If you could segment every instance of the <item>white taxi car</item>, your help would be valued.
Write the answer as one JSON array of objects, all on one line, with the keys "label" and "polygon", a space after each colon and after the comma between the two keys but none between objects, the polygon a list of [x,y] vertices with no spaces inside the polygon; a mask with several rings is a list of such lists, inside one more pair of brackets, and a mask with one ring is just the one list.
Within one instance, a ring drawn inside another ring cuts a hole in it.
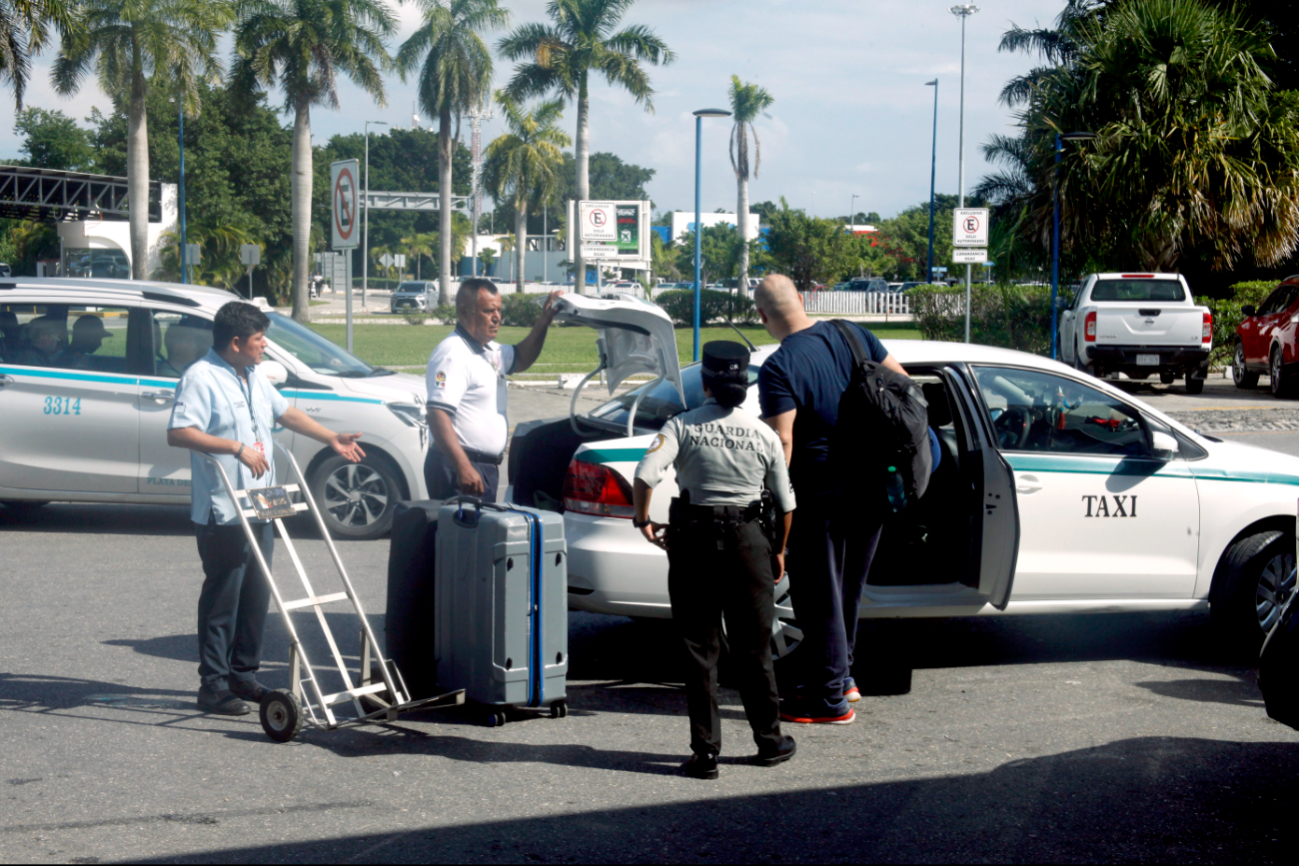
[{"label": "white taxi car", "polygon": [[[1190,610],[1210,607],[1215,621],[1236,645],[1257,645],[1295,585],[1296,499],[1299,495],[1299,458],[1201,435],[1106,383],[1039,356],[977,345],[893,340],[885,345],[925,390],[944,455],[925,496],[888,526],[859,608],[861,617],[963,616],[981,614]],[[666,556],[632,528],[631,482],[635,466],[666,418],[703,401],[698,364],[679,370],[672,324],[659,308],[633,299],[601,300],[565,295],[558,318],[596,327],[610,392],[631,373],[649,373],[656,380],[618,396],[588,414],[518,425],[510,452],[511,501],[564,510],[569,551],[570,608],[636,617],[669,617]],[[788,652],[800,637],[787,593],[781,593],[776,652]],[[775,346],[753,352],[747,409],[757,412],[756,372]],[[651,517],[663,522],[676,486],[668,480],[653,501]],[[788,581],[798,582],[795,562]]]},{"label": "white taxi car", "polygon": [[[190,457],[187,451],[167,446],[166,430],[180,373],[211,347],[214,313],[237,295],[213,288],[124,280],[12,278],[0,281],[0,486],[0,503],[21,508],[56,501],[185,504],[190,496]],[[365,461],[353,465],[315,441],[278,427],[275,435],[297,458],[335,536],[366,539],[387,532],[397,500],[424,497],[423,462],[428,443],[424,414],[426,387],[422,378],[372,367],[284,315],[269,311],[268,348],[261,369],[292,404],[334,430],[364,432]]]}]

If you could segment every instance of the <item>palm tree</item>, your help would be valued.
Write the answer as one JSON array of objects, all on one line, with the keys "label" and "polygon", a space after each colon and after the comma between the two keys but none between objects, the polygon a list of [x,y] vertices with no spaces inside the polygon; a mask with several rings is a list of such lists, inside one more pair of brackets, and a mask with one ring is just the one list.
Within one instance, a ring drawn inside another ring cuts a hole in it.
[{"label": "palm tree", "polygon": [[440,303],[451,304],[450,288],[452,253],[452,170],[453,144],[458,137],[460,116],[484,102],[488,98],[493,66],[490,51],[479,34],[480,30],[500,28],[509,23],[509,11],[498,6],[496,0],[417,0],[423,9],[423,23],[401,47],[397,55],[397,66],[403,77],[419,66],[419,105],[428,116],[438,116],[439,180],[439,231],[440,241],[439,274]]},{"label": "palm tree", "polygon": [[381,0],[237,0],[238,21],[232,83],[237,90],[250,94],[279,85],[285,95],[283,111],[295,114],[291,177],[291,203],[293,235],[292,280],[293,318],[305,322],[309,317],[308,281],[311,264],[311,213],[313,166],[311,143],[310,108],[316,104],[338,109],[337,78],[340,71],[383,105],[385,100],[380,70],[391,65],[383,40],[395,31],[395,17]]},{"label": "palm tree", "polygon": [[51,24],[66,37],[73,29],[72,5],[66,0],[0,0],[0,78],[7,78],[14,90],[16,111],[22,112],[23,100],[31,69],[31,56],[44,48],[49,38]]},{"label": "palm tree", "polygon": [[729,94],[734,121],[730,145],[730,157],[737,179],[737,229],[742,242],[739,253],[737,275],[737,288],[746,289],[750,262],[748,222],[749,203],[748,184],[750,169],[748,134],[752,133],[754,146],[753,150],[752,175],[757,178],[760,166],[760,142],[753,123],[757,116],[773,104],[774,98],[763,88],[755,84],[743,84],[737,75],[732,75],[732,82]]},{"label": "palm tree", "polygon": [[77,11],[79,27],[65,35],[51,74],[56,88],[63,96],[77,92],[87,72],[94,67],[102,87],[118,105],[128,104],[127,162],[132,278],[148,279],[148,211],[149,167],[146,102],[150,87],[158,86],[179,94],[185,108],[192,113],[199,110],[199,81],[217,83],[222,70],[216,56],[216,37],[231,21],[231,6],[224,0],[83,0]]},{"label": "palm tree", "polygon": [[484,182],[498,204],[508,200],[515,209],[517,264],[517,293],[524,290],[527,215],[529,204],[551,203],[560,187],[560,176],[563,166],[562,148],[572,143],[569,137],[554,125],[562,115],[564,103],[558,99],[544,102],[528,112],[505,93],[498,91],[495,98],[502,109],[509,132],[497,138],[489,145],[484,166]]},{"label": "palm tree", "polygon": [[[653,111],[653,90],[641,61],[662,66],[677,57],[652,30],[640,24],[614,31],[636,0],[550,0],[546,8],[551,24],[532,23],[521,26],[498,44],[499,51],[508,59],[521,62],[506,90],[516,100],[555,93],[577,104],[577,127],[575,140],[576,194],[579,201],[590,198],[589,169],[589,75],[593,71],[604,76],[609,85],[625,88],[647,111]],[[579,244],[576,251],[574,272],[579,292],[585,284],[586,270]]]},{"label": "palm tree", "polygon": [[415,257],[416,271],[416,279],[420,280],[420,259],[425,256],[432,258],[434,254],[434,245],[438,243],[438,233],[426,232],[424,233],[416,233],[401,239],[401,243],[406,247],[407,255]]}]

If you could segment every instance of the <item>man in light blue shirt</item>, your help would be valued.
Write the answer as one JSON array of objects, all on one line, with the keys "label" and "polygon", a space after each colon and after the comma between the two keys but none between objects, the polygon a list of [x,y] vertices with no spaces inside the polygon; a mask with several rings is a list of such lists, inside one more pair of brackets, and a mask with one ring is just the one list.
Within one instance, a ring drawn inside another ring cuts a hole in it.
[{"label": "man in light blue shirt", "polygon": [[[267,689],[256,681],[271,590],[239,521],[239,514],[213,464],[202,455],[213,455],[238,490],[275,485],[272,436],[275,424],[330,445],[339,454],[356,463],[365,456],[356,441],[362,434],[335,434],[295,408],[256,370],[265,350],[269,319],[253,305],[232,301],[219,310],[214,320],[212,350],[188,368],[179,382],[168,432],[168,444],[192,450],[192,512],[205,579],[198,604],[199,709],[229,716],[249,713],[248,701],[259,701]],[[258,546],[269,566],[274,544],[273,526],[270,522],[253,520]]]}]

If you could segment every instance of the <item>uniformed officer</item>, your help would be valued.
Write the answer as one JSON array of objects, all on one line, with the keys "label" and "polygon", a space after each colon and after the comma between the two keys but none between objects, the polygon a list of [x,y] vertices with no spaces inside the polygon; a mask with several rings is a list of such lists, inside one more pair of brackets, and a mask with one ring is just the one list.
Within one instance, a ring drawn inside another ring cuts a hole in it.
[{"label": "uniformed officer", "polygon": [[[747,393],[749,352],[737,342],[715,341],[704,345],[702,364],[705,404],[668,420],[637,467],[634,486],[635,524],[650,542],[668,550],[670,595],[673,617],[691,659],[686,685],[693,755],[681,768],[688,775],[704,779],[718,778],[717,759],[721,746],[721,727],[717,699],[717,673],[721,620],[725,614],[728,640],[737,671],[743,703],[759,751],[753,762],[770,767],[789,759],[796,752],[793,738],[782,734],[770,642],[774,610],[774,586],[783,576],[783,552],[795,503],[779,437],[758,418],[739,408]],[[670,464],[676,468],[680,497],[672,502],[667,527],[648,520],[652,492]],[[764,532],[761,497],[765,486],[782,517],[777,541]]]}]

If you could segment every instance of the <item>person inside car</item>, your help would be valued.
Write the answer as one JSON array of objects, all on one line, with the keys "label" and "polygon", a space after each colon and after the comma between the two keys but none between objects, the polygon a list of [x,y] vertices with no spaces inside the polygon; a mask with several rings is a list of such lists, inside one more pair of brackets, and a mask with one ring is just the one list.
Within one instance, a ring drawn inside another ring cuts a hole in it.
[{"label": "person inside car", "polygon": [[77,318],[72,329],[72,339],[67,351],[68,366],[86,370],[94,365],[91,358],[101,347],[105,339],[112,337],[99,316],[87,314]]},{"label": "person inside car", "polygon": [[25,327],[26,347],[20,351],[14,363],[26,366],[39,366],[43,367],[62,366],[67,345],[67,328],[65,320],[42,316],[31,320]]},{"label": "person inside car", "polygon": [[179,378],[187,368],[205,354],[210,342],[210,332],[184,325],[176,324],[167,328],[164,338],[167,356],[158,362],[158,375]]}]

